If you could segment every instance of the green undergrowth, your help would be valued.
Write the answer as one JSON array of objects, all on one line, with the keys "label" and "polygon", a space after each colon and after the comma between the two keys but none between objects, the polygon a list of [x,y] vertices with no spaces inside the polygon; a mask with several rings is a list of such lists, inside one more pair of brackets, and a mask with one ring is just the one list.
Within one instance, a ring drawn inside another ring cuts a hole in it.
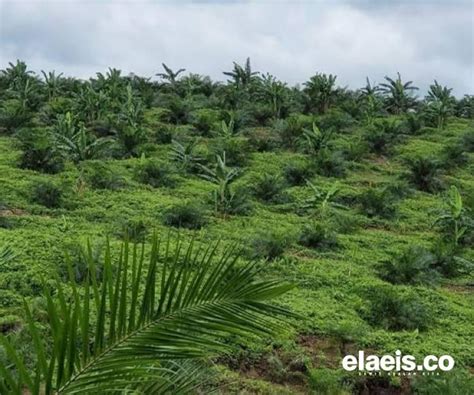
[{"label": "green undergrowth", "polygon": [[[286,200],[269,204],[252,197],[252,211],[243,215],[215,214],[212,202],[213,184],[193,174],[176,173],[174,185],[154,187],[136,179],[135,170],[143,160],[150,159],[169,162],[171,144],[158,145],[142,158],[100,160],[114,176],[110,188],[95,188],[81,177],[81,167],[68,162],[63,172],[52,175],[19,168],[17,163],[20,152],[13,137],[0,137],[0,243],[13,249],[14,257],[5,267],[0,266],[0,332],[21,331],[23,317],[22,302],[24,297],[43,312],[40,294],[42,283],[64,274],[65,262],[64,251],[92,240],[99,245],[108,237],[117,246],[126,229],[135,231],[141,240],[149,240],[154,232],[162,234],[177,230],[165,224],[164,214],[178,205],[201,205],[206,221],[199,230],[183,229],[179,231],[183,238],[195,237],[199,243],[219,239],[224,243],[239,242],[246,254],[261,260],[262,276],[284,277],[298,286],[279,301],[302,317],[289,322],[288,330],[264,342],[255,341],[219,361],[217,375],[224,384],[222,392],[275,394],[308,393],[314,388],[327,388],[328,393],[346,393],[357,384],[357,378],[339,369],[344,350],[370,350],[382,354],[397,350],[417,356],[450,354],[455,360],[459,370],[468,370],[473,368],[474,314],[473,278],[467,274],[443,280],[434,286],[390,284],[380,278],[379,265],[412,245],[431,247],[440,237],[433,223],[437,213],[445,207],[444,190],[431,194],[406,186],[407,160],[420,155],[439,157],[445,145],[454,140],[473,124],[455,119],[444,131],[426,130],[401,142],[390,156],[367,155],[362,160],[350,165],[344,177],[338,178],[311,174],[307,179],[325,194],[336,183],[340,187],[335,201],[346,207],[339,212],[352,222],[336,229],[337,244],[330,248],[313,248],[298,244],[298,236],[305,225],[322,220],[303,207],[314,194],[308,184],[285,186]],[[419,328],[370,320],[376,301],[369,298],[383,289],[401,298],[410,297],[426,310],[426,322],[419,322]],[[241,176],[233,184],[237,188],[250,189],[256,178],[266,173],[283,175],[286,165],[305,159],[302,154],[286,150],[279,152],[252,152]],[[391,218],[364,215],[358,196],[370,188],[389,188],[393,186],[409,193],[396,198],[396,208]],[[474,161],[470,152],[470,162],[465,167],[448,169],[441,177],[446,186],[457,185],[468,205],[474,195]],[[31,199],[31,186],[50,181],[60,189],[62,197],[58,207],[46,207]],[[271,243],[284,246],[269,258],[267,249]],[[474,260],[474,253],[468,246],[462,254],[465,259]],[[348,139],[344,134],[335,143],[343,146]],[[207,147],[210,139],[202,139],[201,146]]]}]

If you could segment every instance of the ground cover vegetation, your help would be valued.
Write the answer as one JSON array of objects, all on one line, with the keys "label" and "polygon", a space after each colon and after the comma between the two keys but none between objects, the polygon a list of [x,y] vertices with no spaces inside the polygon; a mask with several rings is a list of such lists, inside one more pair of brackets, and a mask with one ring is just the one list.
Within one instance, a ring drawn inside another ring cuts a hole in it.
[{"label": "ground cover vegetation", "polygon": [[[455,98],[449,88],[434,80],[425,96],[399,74],[353,91],[338,85],[336,75],[317,73],[301,86],[291,87],[271,75],[253,70],[249,59],[225,72],[226,83],[164,65],[153,79],[110,69],[86,81],[53,72],[34,73],[20,60],[0,71],[0,394],[102,393],[150,393],[345,394],[473,394],[474,250],[474,95]],[[453,372],[437,377],[361,377],[341,370],[342,356],[362,350],[380,355],[398,350],[417,356],[451,354],[457,363]]]}]

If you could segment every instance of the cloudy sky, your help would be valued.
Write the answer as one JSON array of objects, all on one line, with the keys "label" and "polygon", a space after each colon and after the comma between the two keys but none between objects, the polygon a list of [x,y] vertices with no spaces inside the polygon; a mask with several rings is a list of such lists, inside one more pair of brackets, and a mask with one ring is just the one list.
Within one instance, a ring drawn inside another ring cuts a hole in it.
[{"label": "cloudy sky", "polygon": [[174,68],[183,67],[190,71],[223,79],[222,72],[232,67],[232,61],[243,62],[248,55],[256,70],[268,72],[292,84],[301,83],[316,71],[337,74],[339,84],[355,88],[363,86],[366,75],[378,81],[399,71],[404,79],[412,80],[424,90],[433,79],[453,87],[457,95],[474,92],[474,21],[472,0],[390,1],[386,0],[346,1],[329,0],[321,1],[182,1],[89,0],[85,1],[67,0],[0,0],[0,68],[5,68],[10,60],[23,59],[35,70],[58,70],[66,74],[86,78],[111,66],[141,75],[152,76],[160,71],[162,61]]}]

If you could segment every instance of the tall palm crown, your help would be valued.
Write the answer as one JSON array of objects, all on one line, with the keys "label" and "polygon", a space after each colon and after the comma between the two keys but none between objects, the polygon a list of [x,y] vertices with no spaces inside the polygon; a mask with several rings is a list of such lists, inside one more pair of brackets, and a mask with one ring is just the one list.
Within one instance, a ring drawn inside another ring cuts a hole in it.
[{"label": "tall palm crown", "polygon": [[452,95],[452,88],[440,85],[435,79],[434,84],[430,85],[430,88],[426,97],[427,102],[434,102],[438,101],[444,103],[442,104],[448,105],[452,104],[456,101]]},{"label": "tall palm crown", "polygon": [[250,58],[247,58],[244,67],[233,61],[233,70],[229,72],[223,72],[223,74],[229,76],[234,84],[240,87],[245,87],[249,85],[254,81],[255,81],[255,77],[260,73],[252,70],[250,62]]},{"label": "tall palm crown", "polygon": [[412,92],[419,89],[414,86],[412,81],[403,82],[400,73],[397,72],[397,78],[395,79],[385,76],[386,83],[380,83],[381,91],[386,97],[388,107],[393,113],[398,114],[406,111],[414,106],[416,102],[416,98],[412,96]]}]

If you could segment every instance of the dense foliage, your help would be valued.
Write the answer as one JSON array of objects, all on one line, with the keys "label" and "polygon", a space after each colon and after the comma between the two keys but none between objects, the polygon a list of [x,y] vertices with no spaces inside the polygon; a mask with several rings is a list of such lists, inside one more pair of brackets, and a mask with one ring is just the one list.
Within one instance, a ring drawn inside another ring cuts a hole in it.
[{"label": "dense foliage", "polygon": [[[221,391],[225,393],[366,393],[384,388],[391,393],[448,393],[454,382],[460,393],[473,393],[468,371],[474,366],[472,347],[474,231],[474,96],[454,97],[450,89],[434,81],[424,98],[415,95],[419,88],[398,74],[377,84],[369,80],[358,91],[338,86],[336,75],[317,73],[300,86],[291,87],[269,74],[256,72],[248,59],[225,73],[226,83],[166,66],[153,78],[125,75],[115,68],[84,81],[53,72],[34,74],[23,61],[12,63],[0,72],[0,379],[0,393],[77,393],[95,388],[148,393]],[[457,362],[450,378],[358,377],[339,369],[342,356],[360,349],[392,354],[396,348],[417,356],[451,354]],[[290,330],[271,332],[276,314],[282,312]],[[216,241],[240,245],[238,261]],[[159,252],[156,234],[164,235],[178,231],[178,237],[167,237]],[[289,280],[297,286],[290,290],[279,279]],[[275,305],[266,300],[280,295]]]}]

